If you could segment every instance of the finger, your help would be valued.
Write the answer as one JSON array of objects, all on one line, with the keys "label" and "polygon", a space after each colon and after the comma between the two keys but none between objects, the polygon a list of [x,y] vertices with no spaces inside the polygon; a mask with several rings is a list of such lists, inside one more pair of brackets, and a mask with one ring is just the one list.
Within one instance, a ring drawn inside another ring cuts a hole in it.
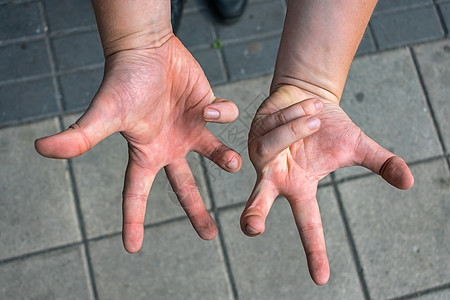
[{"label": "finger", "polygon": [[305,200],[298,197],[288,197],[297,227],[300,235],[307,259],[309,271],[312,279],[318,285],[323,285],[328,281],[330,273],[328,260],[327,256],[324,236],[318,204],[315,196]]},{"label": "finger", "polygon": [[256,136],[260,136],[276,128],[303,116],[308,115],[314,115],[321,111],[323,107],[323,103],[317,99],[308,99],[292,105],[267,116],[253,124],[251,131]]},{"label": "finger", "polygon": [[35,141],[35,148],[43,156],[51,158],[72,158],[81,155],[89,150],[106,137],[119,130],[119,126],[115,118],[108,114],[108,109],[97,103],[101,103],[99,99],[89,107],[87,111],[73,124],[67,129],[60,133],[39,139]]},{"label": "finger", "polygon": [[242,214],[240,220],[241,229],[246,235],[251,236],[256,236],[262,234],[265,230],[265,221],[274,201],[278,194],[277,189],[273,186],[271,182],[263,180],[256,183],[252,193]]},{"label": "finger", "polygon": [[403,159],[387,150],[382,147],[363,133],[362,132],[358,146],[355,153],[360,165],[369,169],[383,178],[389,183],[397,188],[406,190],[412,187],[414,183],[414,178],[409,168]]},{"label": "finger", "polygon": [[203,116],[204,120],[208,122],[221,123],[229,123],[235,121],[238,117],[239,111],[236,105],[232,102],[228,100],[221,98],[216,98],[213,102],[205,107],[203,111]]},{"label": "finger", "polygon": [[143,226],[144,222],[147,199],[153,182],[157,172],[157,170],[153,170],[143,167],[137,163],[130,151],[130,157],[125,176],[123,195],[122,211],[123,213],[123,222],[122,237],[125,250],[131,253],[135,253],[141,248],[143,240],[144,230]]},{"label": "finger", "polygon": [[256,147],[251,147],[257,156],[263,161],[269,160],[273,157],[279,154],[279,153],[293,144],[309,136],[318,130],[320,126],[320,119],[313,117],[301,117],[287,123],[270,131],[264,135],[254,140]]},{"label": "finger", "polygon": [[198,141],[194,147],[194,151],[195,151],[209,159],[226,171],[231,172],[236,172],[241,168],[242,164],[242,159],[240,155],[236,152],[225,145],[215,136],[211,132],[205,128],[202,133]]},{"label": "finger", "polygon": [[195,230],[202,239],[209,240],[214,239],[218,232],[215,222],[207,211],[205,207],[198,189],[193,175],[186,160],[184,158],[166,166],[165,169],[168,179],[181,205],[185,211]]}]

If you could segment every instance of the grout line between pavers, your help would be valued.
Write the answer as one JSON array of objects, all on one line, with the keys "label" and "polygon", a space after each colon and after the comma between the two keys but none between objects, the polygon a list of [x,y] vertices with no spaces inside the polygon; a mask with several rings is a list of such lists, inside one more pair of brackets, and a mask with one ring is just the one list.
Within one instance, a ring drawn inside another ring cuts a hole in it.
[{"label": "grout line between pavers", "polygon": [[[418,75],[419,82],[423,92],[429,112],[431,116],[435,130],[439,140],[440,145],[444,155],[448,152],[447,151],[444,141],[441,129],[439,124],[429,96],[428,90],[426,86],[421,72],[420,65],[415,54],[415,52],[413,48],[412,47],[408,47],[415,69],[417,77]],[[447,160],[447,165],[450,171],[450,164]]]},{"label": "grout line between pavers", "polygon": [[356,246],[351,230],[348,220],[347,214],[344,207],[341,195],[339,190],[338,185],[335,180],[335,175],[333,171],[330,175],[334,190],[335,198],[336,196],[338,206],[344,226],[348,243],[356,268],[361,287],[364,297],[364,299],[369,300],[370,296],[367,284],[365,279],[364,272],[357,250]]},{"label": "grout line between pavers", "polygon": [[444,36],[447,36],[449,32],[449,28],[447,28],[446,23],[445,23],[443,15],[439,4],[437,4],[435,0],[433,0],[433,1],[438,18],[438,20],[444,32]]},{"label": "grout line between pavers", "polygon": [[450,283],[447,283],[442,285],[430,288],[420,291],[398,297],[392,298],[388,300],[403,300],[415,298],[421,296],[448,289],[450,289]]},{"label": "grout line between pavers", "polygon": [[[70,159],[66,161],[67,170],[69,174],[71,189],[77,216],[79,227],[84,248],[87,265],[89,281],[92,289],[92,295],[95,300],[98,299],[98,296],[93,268],[90,254],[90,250],[88,246],[87,238],[84,221],[82,213],[80,200],[72,165],[72,161]],[[50,42],[48,31],[48,24],[46,15],[43,4],[40,0],[38,4],[45,33],[45,40],[51,71],[55,92],[55,96],[60,113],[59,119],[60,130],[64,129],[64,124],[62,115],[63,113],[63,106],[59,83],[56,74],[56,67],[54,55]]]},{"label": "grout line between pavers", "polygon": [[33,2],[37,2],[37,0],[10,0],[12,1],[3,2],[5,3],[0,3],[0,7],[3,6],[9,5],[12,4],[20,4]]},{"label": "grout line between pavers", "polygon": [[395,8],[392,8],[380,11],[377,11],[374,9],[373,15],[380,16],[380,15],[393,14],[404,12],[409,10],[422,8],[429,7],[433,6],[434,1],[433,3],[418,3],[407,6],[403,6]]},{"label": "grout line between pavers", "polygon": [[236,284],[232,270],[229,256],[227,248],[225,242],[222,229],[220,218],[220,214],[216,206],[215,199],[212,189],[211,183],[209,179],[208,173],[206,169],[206,165],[203,156],[200,156],[201,165],[203,172],[203,176],[204,176],[208,194],[211,201],[212,210],[216,218],[216,224],[218,228],[218,233],[220,248],[222,250],[222,254],[224,261],[226,271],[231,288],[232,292],[232,296],[234,300],[239,300],[239,297]]},{"label": "grout line between pavers", "polygon": [[367,26],[367,29],[369,29],[370,36],[371,40],[373,43],[375,49],[375,53],[379,51],[380,48],[379,47],[378,41],[376,40],[375,33],[370,21],[369,22]]}]

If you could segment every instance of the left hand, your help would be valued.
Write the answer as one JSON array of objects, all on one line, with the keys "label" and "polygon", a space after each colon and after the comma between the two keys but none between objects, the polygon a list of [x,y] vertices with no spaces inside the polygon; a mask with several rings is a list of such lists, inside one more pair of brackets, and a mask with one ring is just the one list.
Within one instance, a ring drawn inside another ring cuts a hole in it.
[{"label": "left hand", "polygon": [[409,189],[413,184],[413,177],[406,163],[399,157],[383,148],[364,134],[349,118],[336,102],[315,97],[294,86],[281,86],[262,103],[255,116],[250,130],[248,146],[250,158],[256,170],[257,178],[253,191],[241,216],[241,230],[249,236],[256,236],[264,232],[266,218],[275,198],[279,195],[285,196],[290,204],[307,258],[310,274],[315,283],[321,285],[327,283],[329,276],[329,268],[320,214],[316,196],[318,182],[331,172],[343,167],[356,165],[363,166],[382,176],[388,182],[399,189]]}]

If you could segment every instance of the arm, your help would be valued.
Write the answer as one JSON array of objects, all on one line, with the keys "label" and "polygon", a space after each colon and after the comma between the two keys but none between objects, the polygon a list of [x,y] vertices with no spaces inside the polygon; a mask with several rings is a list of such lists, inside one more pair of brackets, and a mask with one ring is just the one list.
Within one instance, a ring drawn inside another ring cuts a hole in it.
[{"label": "arm", "polygon": [[402,159],[383,148],[364,134],[348,117],[339,106],[339,102],[350,65],[368,22],[376,1],[348,0],[290,0],[289,4],[269,97],[263,102],[255,115],[249,135],[249,156],[256,170],[257,178],[254,189],[241,216],[241,227],[243,232],[250,236],[256,236],[265,231],[265,220],[275,198],[281,194],[289,201],[308,261],[308,266],[312,279],[319,285],[325,284],[329,277],[329,268],[320,214],[316,196],[318,182],[331,172],[342,167],[357,165],[363,166],[380,175],[391,184],[402,189],[409,189],[413,184],[413,177],[408,167]]},{"label": "arm", "polygon": [[[90,106],[77,122],[61,133],[36,140],[35,147],[41,155],[52,158],[72,158],[87,152],[103,139],[118,131],[128,141],[129,159],[124,181],[123,198],[123,240],[126,250],[133,253],[140,249],[143,239],[144,230],[143,226],[147,199],[154,179],[158,171],[163,168],[181,204],[198,234],[202,239],[213,239],[217,233],[216,225],[204,206],[193,176],[185,157],[189,151],[195,151],[210,159],[227,171],[234,172],[241,167],[241,156],[227,147],[205,128],[206,121],[224,123],[233,121],[238,115],[237,107],[227,100],[215,98],[203,71],[195,60],[172,32],[170,21],[170,2],[166,0],[94,0],[93,3],[106,59],[104,77],[101,85]],[[207,108],[216,110],[219,115],[208,117]]]}]

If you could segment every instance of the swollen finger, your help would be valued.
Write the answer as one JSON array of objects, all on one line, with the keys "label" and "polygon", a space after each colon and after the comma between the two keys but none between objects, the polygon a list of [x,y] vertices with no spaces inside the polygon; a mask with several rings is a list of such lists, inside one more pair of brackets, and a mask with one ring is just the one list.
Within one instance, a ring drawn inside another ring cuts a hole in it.
[{"label": "swollen finger", "polygon": [[187,215],[197,233],[202,239],[209,240],[213,239],[217,235],[218,230],[214,221],[206,209],[203,202],[195,181],[194,177],[186,160],[184,158],[178,160],[173,163],[166,166],[165,169],[168,179],[180,203]]},{"label": "swollen finger", "polygon": [[323,285],[328,281],[330,273],[326,249],[324,236],[318,204],[316,198],[305,199],[295,198],[288,198],[303,245],[307,259],[309,271],[312,279],[318,285]]},{"label": "swollen finger", "polygon": [[205,107],[203,111],[203,116],[204,120],[208,122],[219,123],[229,123],[235,121],[239,115],[239,111],[236,105],[232,102],[228,100],[221,98],[216,98],[213,102]]},{"label": "swollen finger", "polygon": [[256,136],[260,136],[278,127],[288,123],[298,118],[308,115],[314,115],[320,112],[323,108],[323,104],[320,100],[316,99],[309,99],[294,104],[290,106],[280,110],[260,120],[253,124],[252,129],[252,133]]},{"label": "swollen finger", "polygon": [[[51,158],[72,158],[81,155],[89,150],[102,140],[115,132],[119,131],[119,125],[114,118],[107,114],[108,110],[101,105],[93,103],[87,111],[73,124],[67,129],[60,133],[35,140],[35,148],[43,156]],[[96,103],[105,103],[98,100]]]},{"label": "swollen finger", "polygon": [[414,183],[414,178],[409,168],[403,159],[382,147],[374,141],[364,134],[361,134],[360,141],[356,150],[356,156],[357,156],[361,166],[365,167],[377,174],[378,174],[389,183],[397,188],[406,190],[412,187]]},{"label": "swollen finger", "polygon": [[267,160],[279,154],[279,153],[293,144],[309,136],[318,130],[320,126],[320,119],[313,117],[306,117],[301,117],[287,123],[272,130],[255,140],[256,144],[254,148],[255,154],[263,160]]},{"label": "swollen finger", "polygon": [[222,143],[216,136],[211,133],[208,129],[204,128],[202,133],[198,141],[194,146],[193,150],[209,159],[226,171],[231,172],[237,172],[241,168],[242,164],[242,159],[239,154]]},{"label": "swollen finger", "polygon": [[246,235],[251,236],[256,236],[262,234],[265,230],[265,222],[268,214],[272,206],[275,199],[278,195],[277,189],[273,186],[271,182],[263,180],[256,183],[252,193],[242,214],[240,220],[241,229]]},{"label": "swollen finger", "polygon": [[138,252],[142,245],[144,232],[143,222],[144,224],[145,213],[148,196],[157,171],[142,167],[136,161],[130,157],[125,176],[123,195],[122,211],[123,213],[123,222],[122,237],[125,250],[131,253]]}]

